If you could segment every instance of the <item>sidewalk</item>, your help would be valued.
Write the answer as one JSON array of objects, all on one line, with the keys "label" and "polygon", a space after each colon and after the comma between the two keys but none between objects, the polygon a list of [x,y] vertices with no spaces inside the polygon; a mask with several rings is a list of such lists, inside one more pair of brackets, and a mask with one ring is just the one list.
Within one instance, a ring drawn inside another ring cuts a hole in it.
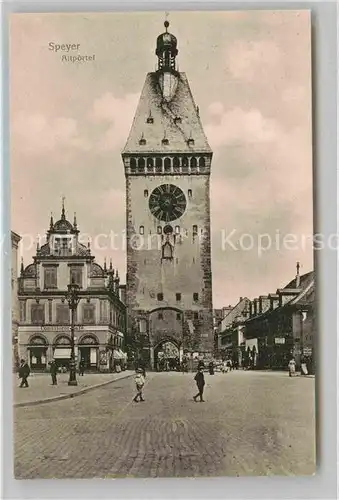
[{"label": "sidewalk", "polygon": [[111,373],[99,374],[101,373],[86,374],[82,376],[77,375],[78,386],[68,386],[69,373],[61,374],[58,375],[58,385],[53,387],[50,374],[31,374],[28,379],[29,388],[19,388],[20,380],[16,374],[13,375],[13,402],[15,407],[20,406],[27,406],[49,402],[73,397],[118,380],[132,376],[135,372],[126,370],[120,373]]}]

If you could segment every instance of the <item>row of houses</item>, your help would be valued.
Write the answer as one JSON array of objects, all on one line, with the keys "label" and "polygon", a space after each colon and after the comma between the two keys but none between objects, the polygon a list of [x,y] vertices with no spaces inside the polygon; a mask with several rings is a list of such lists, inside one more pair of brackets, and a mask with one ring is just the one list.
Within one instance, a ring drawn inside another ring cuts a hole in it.
[{"label": "row of houses", "polygon": [[218,356],[231,358],[241,366],[250,363],[259,369],[272,368],[286,368],[290,357],[294,356],[298,366],[304,357],[311,370],[315,371],[314,350],[316,325],[315,320],[315,277],[313,271],[300,275],[300,267],[298,262],[296,277],[284,287],[277,289],[275,293],[270,293],[251,300],[246,297],[241,297],[238,303],[230,309],[216,327],[216,348]]},{"label": "row of houses", "polygon": [[118,366],[125,367],[127,358],[126,351],[126,324],[125,285],[121,284],[118,271],[114,270],[111,262],[102,266],[97,263],[91,251],[90,244],[84,245],[81,240],[75,215],[73,223],[67,220],[63,203],[60,219],[55,222],[51,216],[45,243],[41,246],[37,244],[33,262],[26,266],[22,261],[19,276],[17,275],[18,247],[21,237],[12,231],[12,330],[13,364],[16,368],[21,358],[26,359],[33,371],[43,371],[47,369],[50,362],[53,358],[58,366],[68,368],[71,350],[70,311],[66,296],[68,284],[74,281],[79,287],[79,303],[76,311],[74,340],[76,361],[83,361],[87,370],[104,372],[116,370]]}]

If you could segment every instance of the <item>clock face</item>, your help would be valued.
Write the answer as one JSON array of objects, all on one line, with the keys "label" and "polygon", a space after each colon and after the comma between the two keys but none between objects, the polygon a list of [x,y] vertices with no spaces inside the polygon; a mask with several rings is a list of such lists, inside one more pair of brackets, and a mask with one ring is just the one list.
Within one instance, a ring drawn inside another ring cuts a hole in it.
[{"label": "clock face", "polygon": [[154,189],[149,198],[149,207],[152,214],[159,220],[169,222],[179,218],[184,214],[186,207],[186,199],[182,190],[178,187],[172,184],[164,184]]}]

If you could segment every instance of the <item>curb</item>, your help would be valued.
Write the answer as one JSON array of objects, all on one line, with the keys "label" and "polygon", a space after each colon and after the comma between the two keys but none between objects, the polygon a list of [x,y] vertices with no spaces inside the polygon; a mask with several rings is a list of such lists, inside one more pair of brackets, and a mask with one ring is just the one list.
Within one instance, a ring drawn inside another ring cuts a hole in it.
[{"label": "curb", "polygon": [[14,408],[34,406],[44,404],[50,403],[62,400],[74,398],[88,392],[99,388],[107,385],[133,376],[135,373],[131,373],[113,380],[106,381],[92,386],[87,387],[78,391],[49,398],[44,399],[25,402],[18,403],[14,403],[13,406]]}]

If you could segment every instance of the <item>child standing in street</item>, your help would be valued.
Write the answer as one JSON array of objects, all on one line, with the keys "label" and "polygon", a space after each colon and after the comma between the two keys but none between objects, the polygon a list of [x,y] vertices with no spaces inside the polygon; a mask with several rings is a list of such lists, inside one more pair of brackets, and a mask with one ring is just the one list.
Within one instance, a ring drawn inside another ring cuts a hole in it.
[{"label": "child standing in street", "polygon": [[143,370],[139,368],[136,373],[135,377],[135,381],[137,393],[133,400],[133,401],[138,402],[138,397],[139,399],[139,401],[145,401],[143,397],[143,393],[142,393],[145,382],[145,380],[143,374]]},{"label": "child standing in street", "polygon": [[196,382],[198,389],[198,394],[193,397],[194,401],[196,402],[198,395],[200,398],[200,402],[204,402],[203,396],[204,386],[205,385],[204,372],[202,366],[198,371],[194,378],[194,379]]},{"label": "child standing in street", "polygon": [[295,375],[296,369],[296,363],[294,358],[292,357],[290,361],[289,362],[288,366],[289,370],[289,377],[291,377]]}]

